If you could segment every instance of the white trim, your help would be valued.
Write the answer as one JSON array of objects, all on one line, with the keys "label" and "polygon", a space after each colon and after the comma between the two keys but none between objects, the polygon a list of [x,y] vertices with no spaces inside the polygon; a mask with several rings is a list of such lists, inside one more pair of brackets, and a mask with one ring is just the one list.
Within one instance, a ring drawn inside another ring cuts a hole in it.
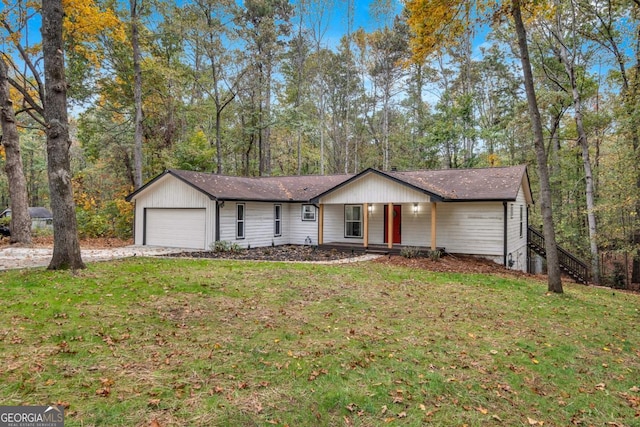
[{"label": "white trim", "polygon": [[[241,240],[246,237],[246,205],[243,203],[236,203],[236,239]],[[239,215],[241,207],[242,215]]]}]

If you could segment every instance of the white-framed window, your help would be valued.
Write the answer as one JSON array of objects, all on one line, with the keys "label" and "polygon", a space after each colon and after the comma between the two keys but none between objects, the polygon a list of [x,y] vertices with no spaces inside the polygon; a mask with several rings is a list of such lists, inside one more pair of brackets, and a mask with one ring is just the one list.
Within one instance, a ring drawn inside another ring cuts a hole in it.
[{"label": "white-framed window", "polygon": [[282,235],[282,205],[278,204],[274,204],[274,237],[278,237]]},{"label": "white-framed window", "polygon": [[363,224],[362,205],[345,205],[345,237],[354,238],[362,238],[363,234]]},{"label": "white-framed window", "polygon": [[316,221],[316,209],[314,205],[310,204],[305,204],[303,205],[302,206],[302,221]]},{"label": "white-framed window", "polygon": [[236,239],[245,239],[245,204],[238,203],[236,206]]},{"label": "white-framed window", "polygon": [[524,234],[524,222],[523,224],[524,216],[524,212],[523,205],[519,205],[520,211],[519,210],[520,215],[519,224],[520,238],[523,238]]}]

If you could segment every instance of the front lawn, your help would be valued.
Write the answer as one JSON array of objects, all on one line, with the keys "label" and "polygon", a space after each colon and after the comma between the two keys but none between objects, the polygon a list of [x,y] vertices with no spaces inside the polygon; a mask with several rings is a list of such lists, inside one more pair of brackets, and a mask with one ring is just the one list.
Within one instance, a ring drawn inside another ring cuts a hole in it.
[{"label": "front lawn", "polygon": [[640,425],[640,295],[568,284],[563,295],[547,295],[545,282],[477,274],[437,273],[374,263],[329,266],[321,265],[200,260],[135,258],[113,262],[91,264],[87,270],[73,273],[38,270],[11,271],[0,273],[0,301],[0,401],[2,405],[66,405],[65,426],[149,426],[155,419],[160,426],[316,426],[443,425],[495,426]]}]

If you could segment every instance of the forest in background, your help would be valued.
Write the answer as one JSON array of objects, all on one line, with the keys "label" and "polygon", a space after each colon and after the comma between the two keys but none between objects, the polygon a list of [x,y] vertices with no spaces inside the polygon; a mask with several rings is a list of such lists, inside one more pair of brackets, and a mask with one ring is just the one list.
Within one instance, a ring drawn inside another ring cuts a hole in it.
[{"label": "forest in background", "polygon": [[[375,30],[355,26],[355,0],[245,0],[241,5],[232,0],[130,0],[126,2],[65,0],[65,48],[68,95],[73,107],[71,159],[79,231],[83,236],[128,236],[131,232],[131,207],[123,197],[168,167],[245,176],[356,173],[368,167],[398,170],[527,165],[537,198],[536,155],[512,21],[501,16],[499,3],[416,1],[425,8],[402,10],[391,0],[373,0],[369,6]],[[585,260],[611,253],[634,256],[640,243],[640,139],[639,135],[640,1],[555,0],[522,5],[537,96],[543,126],[558,242]],[[6,63],[16,115],[30,207],[49,205],[45,136],[39,114],[42,70],[38,3],[2,0],[2,60]],[[417,61],[414,30],[407,18],[417,18],[428,30],[433,21],[445,22],[454,33],[433,29],[429,54]],[[0,208],[9,207],[7,177],[0,177]],[[538,204],[532,208],[532,224],[540,226]],[[336,22],[340,22],[340,37],[335,37]]]}]

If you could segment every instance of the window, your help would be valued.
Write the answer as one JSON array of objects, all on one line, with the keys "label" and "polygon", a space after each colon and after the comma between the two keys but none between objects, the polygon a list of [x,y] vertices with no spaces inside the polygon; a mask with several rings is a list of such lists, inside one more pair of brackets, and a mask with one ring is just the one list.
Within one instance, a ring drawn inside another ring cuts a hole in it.
[{"label": "window", "polygon": [[363,230],[362,229],[362,205],[345,205],[345,237],[360,238],[362,237]]},{"label": "window", "polygon": [[305,204],[307,205],[302,205],[302,221],[316,221],[316,210],[315,206],[310,204]]},{"label": "window", "polygon": [[523,211],[523,207],[524,206],[520,205],[520,221],[519,225],[520,237],[521,239],[523,236],[523,216],[524,218]]},{"label": "window", "polygon": [[278,204],[277,204],[275,205],[274,206],[274,237],[278,237],[282,235],[282,205]]},{"label": "window", "polygon": [[245,204],[236,204],[236,239],[245,239]]}]

